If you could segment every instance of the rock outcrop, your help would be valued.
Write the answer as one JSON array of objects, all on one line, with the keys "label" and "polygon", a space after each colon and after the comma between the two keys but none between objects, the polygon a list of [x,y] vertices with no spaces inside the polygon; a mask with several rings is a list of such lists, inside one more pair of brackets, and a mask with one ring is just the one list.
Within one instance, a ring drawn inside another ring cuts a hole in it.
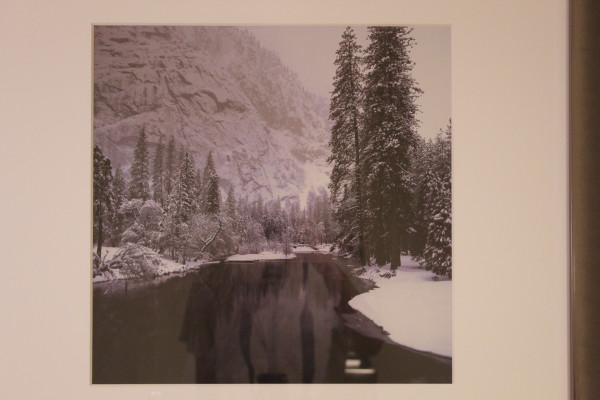
[{"label": "rock outcrop", "polygon": [[212,151],[223,191],[233,185],[239,195],[248,195],[251,200],[260,194],[264,200],[279,199],[283,201],[304,200],[309,190],[327,185],[330,168],[327,164],[329,131],[326,100],[306,91],[295,74],[282,64],[278,56],[265,48],[244,28],[218,27],[97,26],[94,33],[94,141],[115,164],[127,170],[132,160],[135,143],[141,130],[146,130],[151,156],[161,136],[165,144],[173,136],[178,148],[182,147],[192,156],[197,168],[202,169],[208,152]]}]

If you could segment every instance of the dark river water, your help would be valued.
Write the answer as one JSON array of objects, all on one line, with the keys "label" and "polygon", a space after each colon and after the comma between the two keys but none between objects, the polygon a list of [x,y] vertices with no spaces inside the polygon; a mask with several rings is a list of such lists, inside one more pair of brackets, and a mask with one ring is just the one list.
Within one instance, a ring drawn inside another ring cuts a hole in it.
[{"label": "dark river water", "polygon": [[412,350],[394,343],[370,320],[347,305],[348,300],[366,290],[365,283],[353,277],[344,261],[322,254],[299,254],[295,260],[246,263],[224,263],[204,266],[196,272],[160,278],[154,281],[94,285],[93,296],[93,330],[92,379],[93,383],[303,383],[450,383],[452,378],[451,359]]}]

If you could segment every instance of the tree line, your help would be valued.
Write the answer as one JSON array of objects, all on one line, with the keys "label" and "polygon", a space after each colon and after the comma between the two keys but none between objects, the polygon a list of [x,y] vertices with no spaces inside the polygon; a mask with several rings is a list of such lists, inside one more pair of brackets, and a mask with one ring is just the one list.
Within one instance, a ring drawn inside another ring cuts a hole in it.
[{"label": "tree line", "polygon": [[110,159],[105,156],[99,146],[94,147],[94,204],[93,208],[94,226],[93,236],[97,255],[101,258],[103,245],[120,246],[132,243],[144,246],[183,262],[193,258],[206,257],[211,258],[238,253],[257,253],[266,249],[290,251],[291,243],[302,243],[312,245],[332,241],[335,236],[335,223],[332,218],[328,193],[324,190],[309,192],[305,208],[301,208],[297,201],[288,202],[286,207],[282,207],[283,200],[263,201],[261,194],[254,199],[236,195],[234,187],[230,186],[223,201],[220,182],[211,151],[207,156],[203,171],[197,170],[191,157],[181,146],[178,150],[173,137],[164,145],[161,136],[151,161],[146,134],[143,129],[139,134],[127,180],[121,167],[113,169]]},{"label": "tree line", "polygon": [[333,215],[340,228],[340,235],[336,238],[340,246],[355,254],[365,266],[372,257],[378,265],[390,264],[393,271],[400,265],[400,252],[409,252],[427,268],[439,275],[451,275],[451,159],[450,155],[451,123],[433,140],[426,141],[417,134],[419,123],[416,115],[419,110],[416,101],[422,92],[412,75],[413,63],[410,58],[410,51],[416,41],[410,36],[412,29],[398,26],[368,27],[368,45],[364,51],[357,42],[353,28],[346,28],[336,54],[336,69],[330,106],[330,118],[333,123],[330,144],[332,153],[328,160],[332,165],[330,186]]}]

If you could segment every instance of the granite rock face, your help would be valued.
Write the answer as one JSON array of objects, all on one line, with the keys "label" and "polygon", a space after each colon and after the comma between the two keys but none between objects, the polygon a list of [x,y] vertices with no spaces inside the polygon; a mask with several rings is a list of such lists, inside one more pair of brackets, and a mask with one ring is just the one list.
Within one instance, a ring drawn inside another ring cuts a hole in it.
[{"label": "granite rock face", "polygon": [[135,143],[140,132],[145,129],[152,156],[161,136],[164,144],[173,136],[178,148],[182,147],[192,156],[197,168],[202,169],[208,152],[212,151],[222,190],[234,186],[238,194],[255,198],[260,194],[264,200],[304,201],[309,190],[327,186],[330,168],[327,163],[330,122],[327,117],[328,107],[327,100],[306,91],[295,74],[282,64],[278,56],[265,48],[245,29],[233,27],[218,27],[96,26],[94,34],[94,142],[100,146],[115,166],[121,166],[126,172],[132,160]]}]

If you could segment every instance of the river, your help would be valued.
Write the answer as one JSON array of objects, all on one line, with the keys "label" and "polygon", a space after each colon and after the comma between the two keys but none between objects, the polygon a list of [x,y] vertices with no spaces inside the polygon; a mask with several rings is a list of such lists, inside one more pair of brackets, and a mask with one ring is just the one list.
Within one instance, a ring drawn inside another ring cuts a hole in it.
[{"label": "river", "polygon": [[450,383],[452,378],[451,359],[413,350],[392,342],[381,328],[346,304],[351,298],[367,289],[364,282],[353,277],[347,261],[325,254],[305,253],[292,260],[214,264],[186,274],[164,277],[150,281],[93,284],[92,383],[249,383]]}]

